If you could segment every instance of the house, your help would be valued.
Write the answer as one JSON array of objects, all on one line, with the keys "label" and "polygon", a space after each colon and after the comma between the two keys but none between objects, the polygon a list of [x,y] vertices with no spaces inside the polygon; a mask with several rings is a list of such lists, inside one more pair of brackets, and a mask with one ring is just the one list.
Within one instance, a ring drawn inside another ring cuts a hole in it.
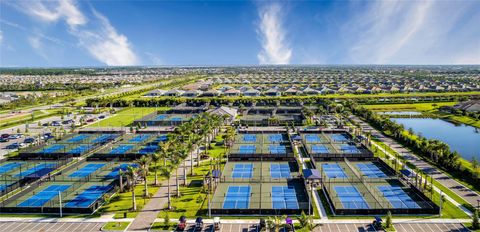
[{"label": "house", "polygon": [[461,102],[453,106],[453,108],[469,112],[480,112],[480,100],[469,100],[471,101]]},{"label": "house", "polygon": [[176,96],[180,96],[186,91],[176,89],[172,89],[170,90],[165,93],[164,92],[164,96],[171,96],[169,97]]},{"label": "house", "polygon": [[249,97],[256,97],[260,96],[260,91],[252,88],[250,89],[249,89],[243,92],[243,95]]},{"label": "house", "polygon": [[240,96],[241,92],[242,91],[234,89],[231,89],[224,91],[223,94],[225,96],[231,97],[235,97]]},{"label": "house", "polygon": [[281,92],[276,89],[278,88],[271,88],[269,89],[264,92],[265,96],[274,97],[276,97],[281,96]]},{"label": "house", "polygon": [[314,89],[310,87],[306,87],[306,88],[302,90],[303,93],[307,95],[315,95],[319,94],[319,91]]},{"label": "house", "polygon": [[153,90],[143,95],[145,97],[153,97],[162,96],[168,91],[160,89],[155,89],[157,90]]},{"label": "house", "polygon": [[188,90],[190,91],[186,91],[182,94],[180,95],[183,97],[190,97],[188,98],[196,97],[200,96],[203,92],[199,90]]},{"label": "house", "polygon": [[206,112],[210,114],[219,115],[226,118],[230,124],[232,122],[234,121],[238,114],[238,113],[237,109],[229,107],[223,106],[216,108],[207,110]]},{"label": "house", "polygon": [[284,92],[285,95],[298,95],[302,93],[303,92],[293,87],[291,87],[286,90]]},{"label": "house", "polygon": [[214,89],[210,89],[212,90],[205,91],[202,96],[205,97],[215,97],[220,96],[221,92],[217,90]]}]

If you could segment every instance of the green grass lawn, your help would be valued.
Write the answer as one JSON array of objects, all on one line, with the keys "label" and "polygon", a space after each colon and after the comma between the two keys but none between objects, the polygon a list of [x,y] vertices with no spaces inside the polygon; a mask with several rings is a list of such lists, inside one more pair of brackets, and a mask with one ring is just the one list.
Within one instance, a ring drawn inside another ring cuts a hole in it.
[{"label": "green grass lawn", "polygon": [[123,231],[127,229],[127,228],[130,224],[130,222],[107,222],[102,228],[102,230]]},{"label": "green grass lawn", "polygon": [[126,108],[116,113],[115,115],[99,121],[88,126],[89,127],[115,127],[130,126],[134,120],[140,119],[145,116],[158,110],[166,110],[170,108],[166,107],[157,107],[159,108],[151,107],[129,107],[131,108]]},{"label": "green grass lawn", "polygon": [[440,107],[443,106],[452,106],[456,104],[458,102],[438,102],[434,103],[425,103],[403,104],[383,104],[367,105],[363,105],[365,108],[376,111],[416,111],[427,112],[434,111]]},{"label": "green grass lawn", "polygon": [[170,225],[167,225],[163,222],[157,222],[153,223],[149,231],[172,231],[176,229],[176,221],[172,222],[172,221],[168,224]]}]

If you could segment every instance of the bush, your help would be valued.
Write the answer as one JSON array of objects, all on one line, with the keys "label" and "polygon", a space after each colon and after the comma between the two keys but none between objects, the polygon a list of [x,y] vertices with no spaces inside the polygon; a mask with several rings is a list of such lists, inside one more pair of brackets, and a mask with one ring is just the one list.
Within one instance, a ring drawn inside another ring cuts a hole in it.
[{"label": "bush", "polygon": [[479,210],[475,210],[472,220],[472,227],[475,231],[476,230],[480,229],[479,216]]},{"label": "bush", "polygon": [[385,222],[386,228],[392,228],[393,226],[392,219],[392,215],[390,211],[388,211],[386,218],[386,224]]}]

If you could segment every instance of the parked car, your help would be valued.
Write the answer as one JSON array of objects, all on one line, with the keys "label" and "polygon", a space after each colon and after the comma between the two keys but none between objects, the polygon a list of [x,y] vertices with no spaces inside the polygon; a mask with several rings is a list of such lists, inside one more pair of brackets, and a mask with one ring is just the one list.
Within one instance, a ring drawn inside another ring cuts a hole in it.
[{"label": "parked car", "polygon": [[214,217],[213,222],[213,230],[215,230],[213,231],[220,230],[220,217]]},{"label": "parked car", "polygon": [[91,119],[87,119],[86,122],[89,123],[96,121],[96,119],[94,118],[89,118]]},{"label": "parked car", "polygon": [[258,231],[263,231],[266,227],[266,223],[265,219],[262,218],[262,220],[261,218],[258,226]]},{"label": "parked car", "polygon": [[101,115],[97,118],[102,119],[103,119],[107,116],[104,115]]},{"label": "parked car", "polygon": [[6,149],[17,149],[21,146],[20,145],[19,143],[13,143],[11,144],[6,146]]},{"label": "parked car", "polygon": [[61,124],[57,121],[52,121],[51,124],[51,126],[61,126]]},{"label": "parked car", "polygon": [[7,142],[10,140],[7,138],[0,138],[0,142]]},{"label": "parked car", "polygon": [[46,122],[48,123],[43,123],[42,126],[47,127],[45,126],[50,126],[50,123]]},{"label": "parked car", "polygon": [[10,134],[2,134],[0,137],[1,138],[6,138],[10,137]]},{"label": "parked car", "polygon": [[74,120],[70,119],[68,120],[66,120],[61,123],[65,125],[66,125],[74,123]]},{"label": "parked car", "polygon": [[9,139],[17,139],[22,137],[22,135],[20,134],[13,134],[15,135],[11,135],[10,134]]},{"label": "parked car", "polygon": [[27,137],[29,138],[25,138],[23,142],[24,143],[29,144],[30,143],[34,143],[35,141],[35,139],[31,137]]}]

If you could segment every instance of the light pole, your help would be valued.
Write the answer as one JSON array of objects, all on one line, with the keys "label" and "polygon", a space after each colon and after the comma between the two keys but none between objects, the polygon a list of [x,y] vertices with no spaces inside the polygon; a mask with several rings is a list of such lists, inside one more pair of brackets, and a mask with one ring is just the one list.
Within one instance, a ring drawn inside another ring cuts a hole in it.
[{"label": "light pole", "polygon": [[61,193],[62,192],[58,191],[59,201],[59,207],[60,213],[60,217],[63,217],[62,208],[62,202]]}]

